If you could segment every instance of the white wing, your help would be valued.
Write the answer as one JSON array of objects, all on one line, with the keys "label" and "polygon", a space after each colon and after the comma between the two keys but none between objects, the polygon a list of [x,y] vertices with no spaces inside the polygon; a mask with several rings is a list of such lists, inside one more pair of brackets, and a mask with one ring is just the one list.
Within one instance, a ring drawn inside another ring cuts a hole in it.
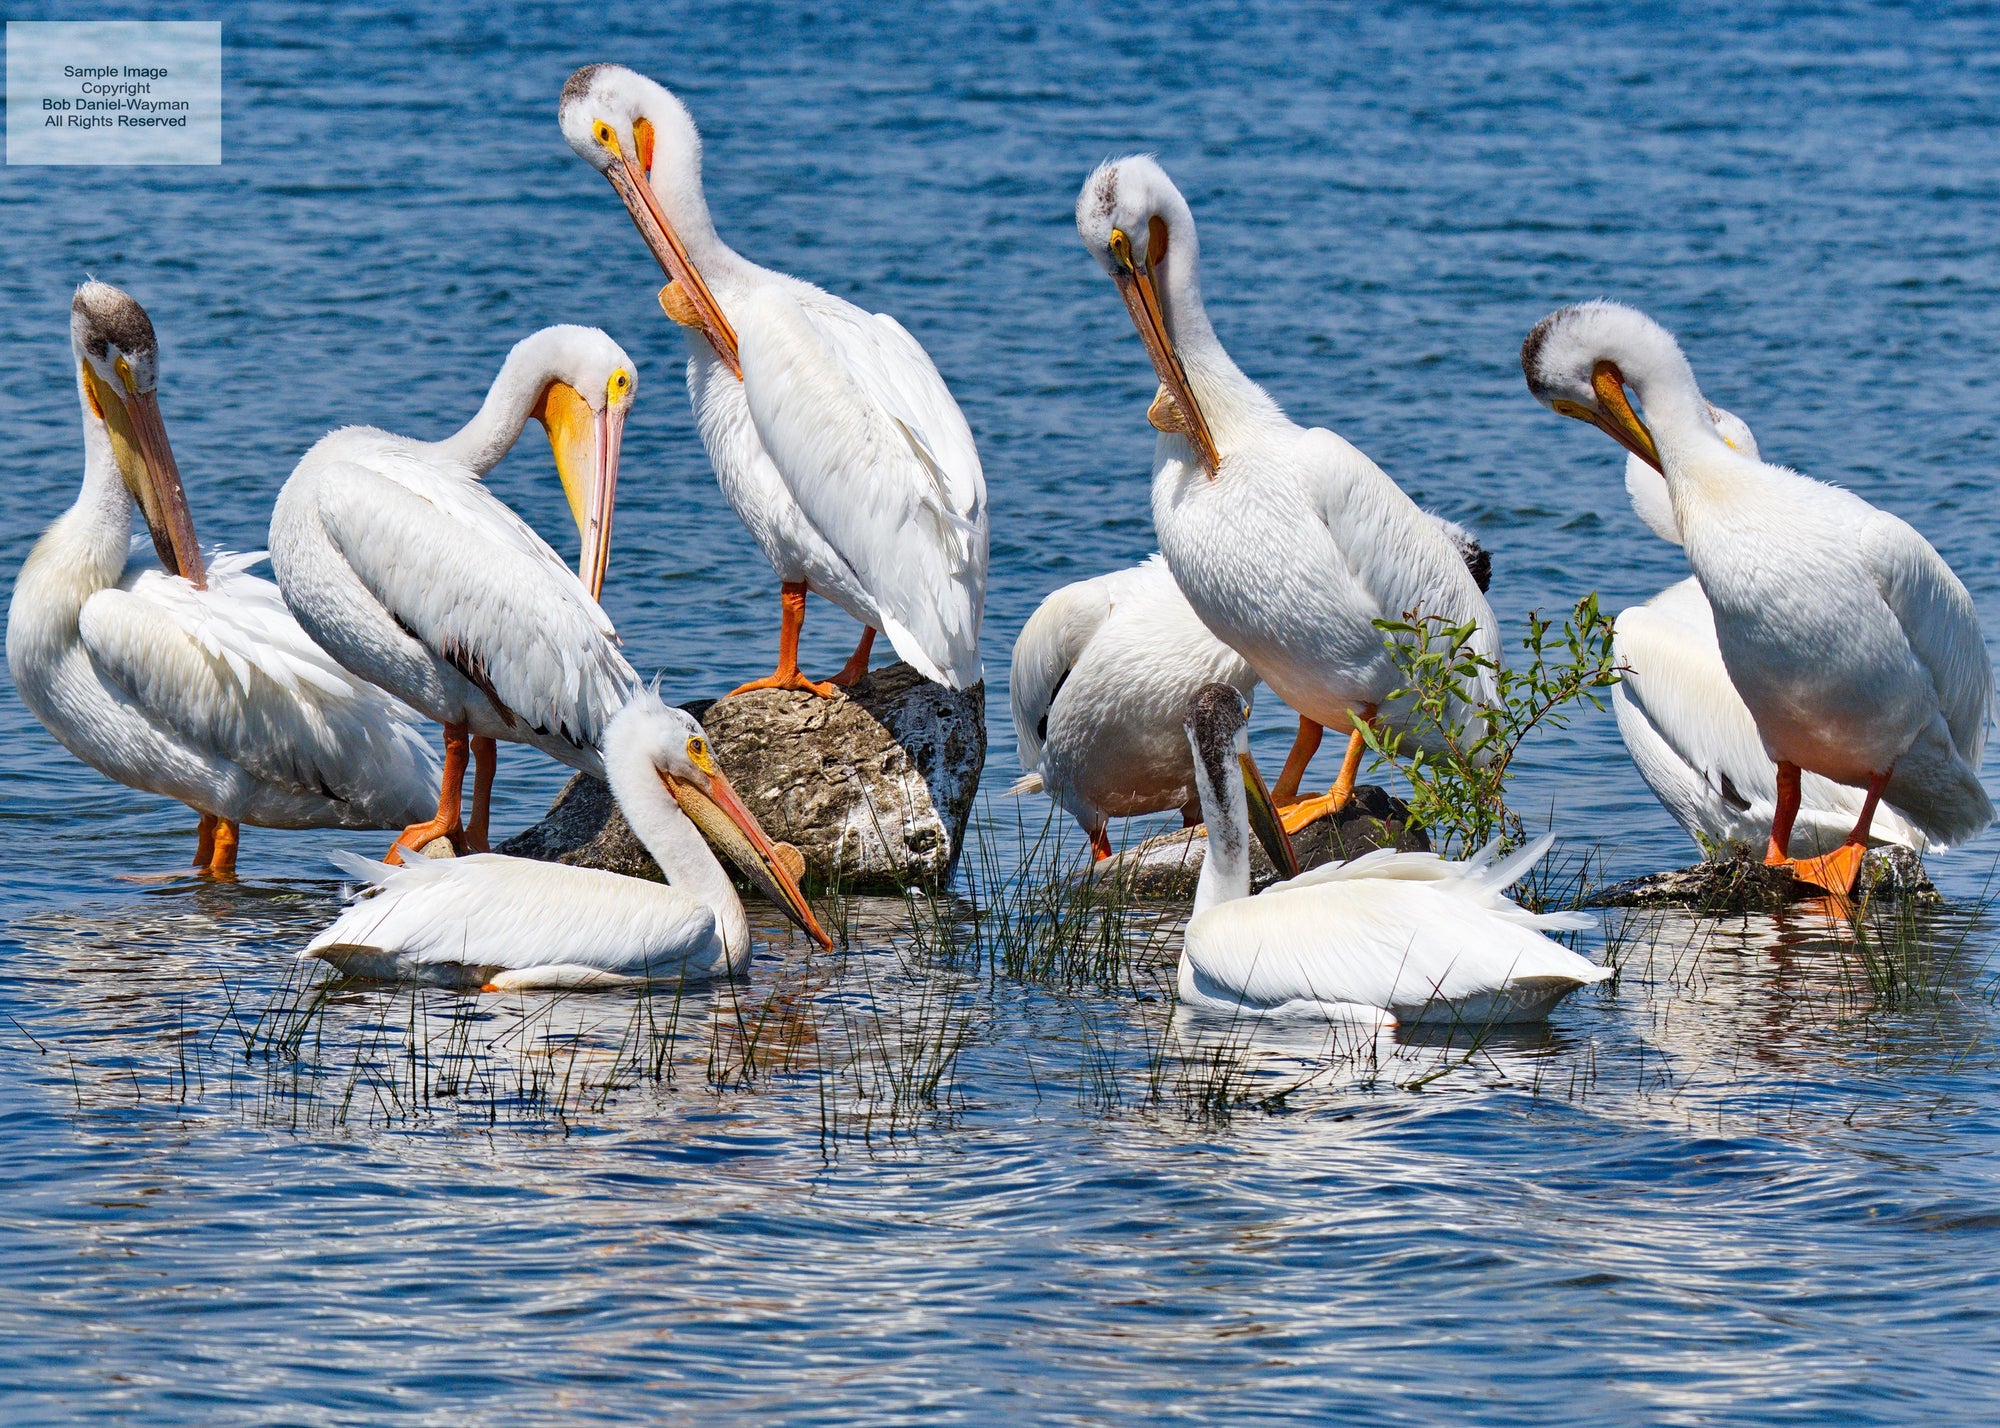
[{"label": "white wing", "polygon": [[710,907],[667,886],[596,870],[491,854],[437,860],[415,859],[399,869],[346,854],[335,857],[339,867],[371,886],[300,954],[324,959],[354,975],[408,977],[451,968],[465,969],[482,982],[503,980],[495,974],[561,969],[565,975],[537,980],[514,976],[502,985],[587,985],[586,972],[617,979],[653,975],[711,975],[727,971]]},{"label": "white wing", "polygon": [[1936,550],[1912,526],[1892,515],[1874,509],[1860,532],[1861,550],[1884,598],[1896,616],[1918,661],[1927,669],[1937,692],[1939,706],[1961,758],[1975,771],[1980,764],[1994,703],[1993,670],[1970,595]]},{"label": "white wing", "polygon": [[739,324],[745,397],[760,439],[806,518],[853,569],[876,602],[896,651],[929,678],[956,688],[968,688],[981,678],[978,644],[988,553],[986,493],[976,448],[963,416],[926,353],[893,318],[865,312],[802,284],[761,284],[741,306]]},{"label": "white wing", "polygon": [[1228,986],[1253,1006],[1303,1001],[1360,1003],[1412,1017],[1451,1007],[1471,1013],[1539,1012],[1565,991],[1606,979],[1612,973],[1543,936],[1540,929],[1589,925],[1590,919],[1580,914],[1533,914],[1507,900],[1503,891],[1545,853],[1553,838],[1546,837],[1502,861],[1493,845],[1457,865],[1428,854],[1399,854],[1390,849],[1310,874],[1256,896],[1215,906],[1190,922],[1183,949],[1195,971],[1211,984]]},{"label": "white wing", "polygon": [[401,462],[377,457],[374,468],[336,459],[323,469],[315,486],[325,532],[364,586],[408,633],[531,729],[579,749],[596,749],[606,725],[640,681],[618,650],[612,623],[561,559],[526,523],[476,481],[431,473],[414,457]]},{"label": "white wing", "polygon": [[[1438,519],[1424,512],[1364,454],[1333,432],[1315,428],[1301,433],[1301,455],[1316,473],[1311,484],[1322,516],[1355,579],[1375,599],[1385,619],[1400,620],[1410,612],[1478,626],[1470,648],[1498,664],[1501,658],[1497,621],[1463,558]],[[1490,677],[1477,690],[1482,698],[1494,698]]]},{"label": "white wing", "polygon": [[286,608],[276,586],[247,572],[264,555],[211,552],[206,590],[155,567],[134,567],[117,586],[90,597],[79,616],[79,631],[92,660],[137,705],[191,747],[233,762],[266,784],[358,805],[386,826],[422,816],[433,799],[438,774],[414,712],[378,688],[346,672],[307,637]]},{"label": "white wing", "polygon": [[1041,763],[1049,712],[1067,677],[1112,610],[1109,587],[1103,576],[1061,587],[1043,601],[1017,636],[1011,659],[1010,698],[1022,769],[1035,772]]}]

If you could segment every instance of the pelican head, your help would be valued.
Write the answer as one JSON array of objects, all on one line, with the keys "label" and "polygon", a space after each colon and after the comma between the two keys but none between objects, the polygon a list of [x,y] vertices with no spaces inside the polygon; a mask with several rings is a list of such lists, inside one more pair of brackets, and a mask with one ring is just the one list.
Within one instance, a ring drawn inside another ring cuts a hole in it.
[{"label": "pelican head", "polygon": [[[1698,412],[1703,407],[1693,373],[1673,336],[1651,318],[1631,307],[1600,300],[1560,309],[1539,322],[1524,341],[1521,357],[1528,387],[1537,399],[1557,413],[1594,424],[1656,470],[1664,470],[1654,434],[1633,410],[1627,387],[1638,394],[1642,403],[1689,400]],[[1713,426],[1704,419],[1701,427],[1712,432]]]},{"label": "pelican head", "polygon": [[1156,428],[1183,432],[1212,478],[1221,460],[1206,415],[1195,400],[1174,335],[1175,322],[1183,316],[1172,309],[1176,288],[1192,294],[1199,247],[1192,213],[1180,192],[1153,157],[1140,155],[1103,163],[1086,181],[1077,201],[1076,222],[1085,246],[1116,283],[1147,350],[1163,392],[1150,414]]},{"label": "pelican head", "polygon": [[[1635,455],[1627,457],[1625,482],[1628,498],[1635,512],[1654,534],[1674,545],[1684,544],[1664,476]],[[1707,414],[1717,433],[1730,448],[1754,461],[1761,460],[1759,448],[1746,422],[1732,413],[1711,403],[1704,403]]]},{"label": "pelican head", "polygon": [[559,475],[582,539],[579,577],[594,600],[600,596],[608,560],[623,427],[636,393],[636,365],[619,344],[597,328],[560,324],[537,332],[518,344],[507,360],[527,364],[542,384],[529,412],[545,429]]},{"label": "pelican head", "polygon": [[619,753],[636,749],[648,759],[676,803],[713,846],[722,851],[808,935],[827,948],[832,943],[815,918],[798,883],[781,858],[779,851],[737,795],[715,760],[702,726],[684,711],[665,704],[654,689],[643,689],[613,718],[605,733],[606,763],[618,760]]},{"label": "pelican head", "polygon": [[88,409],[104,427],[124,483],[141,508],[163,567],[201,589],[206,577],[187,502],[157,402],[157,341],[152,323],[142,306],[126,292],[92,279],[78,288],[72,301],[72,345],[79,367],[79,380]]},{"label": "pelican head", "polygon": [[[1254,831],[1276,867],[1288,878],[1300,871],[1280,817],[1249,749],[1246,710],[1241,693],[1225,683],[1204,684],[1189,698],[1183,723],[1194,757],[1198,790],[1212,849],[1245,843],[1249,831]],[[1249,829],[1234,825],[1240,807],[1248,817]],[[1242,787],[1244,799],[1239,805],[1232,784]]]},{"label": "pelican head", "polygon": [[659,296],[664,310],[679,323],[701,330],[732,373],[741,378],[736,334],[690,254],[687,238],[692,230],[701,239],[712,238],[700,181],[701,139],[691,116],[678,98],[657,82],[620,65],[598,64],[579,69],[566,81],[559,103],[560,127],[573,150],[608,179],[669,281]]}]

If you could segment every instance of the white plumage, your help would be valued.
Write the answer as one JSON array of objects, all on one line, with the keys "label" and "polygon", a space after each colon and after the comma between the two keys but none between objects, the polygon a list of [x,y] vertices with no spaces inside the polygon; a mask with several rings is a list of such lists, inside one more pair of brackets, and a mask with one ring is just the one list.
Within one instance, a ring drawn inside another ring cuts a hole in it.
[{"label": "white plumage", "polygon": [[[1723,663],[1712,614],[1697,578],[1690,577],[1616,616],[1613,658],[1627,671],[1612,696],[1619,729],[1634,764],[1663,805],[1697,842],[1762,841],[1776,812],[1776,769]],[[1793,843],[1816,855],[1838,847],[1858,818],[1865,798],[1862,791],[1805,773]],[[1625,482],[1634,510],[1655,534],[1677,546],[1682,543],[1663,476],[1636,456],[1628,456]],[[1753,458],[1759,455],[1753,435],[1740,417],[1710,404],[1710,415],[1728,445]],[[1891,809],[1877,812],[1872,831],[1877,838],[1922,850],[1927,840]]]},{"label": "white plumage", "polygon": [[1202,625],[1159,555],[1138,566],[1066,585],[1047,596],[1022,629],[1013,647],[1010,692],[1020,762],[1028,773],[1014,791],[1044,791],[1083,826],[1100,858],[1110,853],[1106,819],[1177,809],[1192,823],[1200,812],[1183,720],[1189,698],[1202,684],[1225,682],[1249,702],[1257,679],[1247,664]]},{"label": "white plumage", "polygon": [[[273,565],[287,605],[305,629],[347,668],[391,690],[448,729],[445,785],[436,818],[406,834],[407,846],[454,834],[465,741],[501,739],[528,744],[573,767],[599,774],[603,729],[638,684],[611,623],[577,574],[479,479],[514,443],[531,414],[543,420],[585,538],[585,563],[601,581],[616,475],[619,432],[635,388],[632,363],[615,343],[596,329],[557,326],[517,344],[474,420],[445,442],[422,442],[367,427],[347,427],[322,438],[300,461],[274,505],[270,534]],[[484,802],[475,795],[472,846],[484,842]],[[490,770],[491,745],[474,744],[473,751]]]},{"label": "white plumage", "polygon": [[[124,292],[94,281],[78,289],[71,315],[85,442],[85,473],[77,502],[40,539],[17,578],[6,631],[10,674],[29,709],[76,756],[122,784],[177,799],[203,813],[201,866],[218,877],[233,874],[236,826],[386,828],[423,815],[436,774],[413,711],[343,669],[301,631],[272,584],[248,572],[264,555],[198,550],[155,397],[157,342],[144,310]],[[135,493],[153,531],[152,540],[131,534]],[[149,543],[175,565],[175,574],[143,558]]]},{"label": "white plumage", "polygon": [[687,326],[688,381],[697,424],[725,495],[787,589],[778,672],[747,687],[808,687],[831,694],[798,674],[795,651],[806,589],[830,599],[871,631],[835,683],[850,683],[864,671],[873,629],[887,633],[898,655],[934,682],[967,689],[982,677],[978,645],[989,546],[984,479],[970,428],[924,349],[890,316],[866,312],[806,282],[754,265],[717,237],[701,188],[699,135],[680,100],[650,80],[622,67],[598,64],[576,73],[564,88],[560,121],[573,149],[609,178],[672,282],[661,297],[670,314]]},{"label": "white plumage", "polygon": [[666,885],[598,870],[492,854],[433,860],[418,858],[398,869],[343,853],[336,863],[366,885],[357,900],[300,955],[324,959],[348,975],[496,989],[601,987],[655,979],[696,980],[740,974],[751,959],[750,930],[741,900],[689,814],[701,819],[805,930],[826,943],[795,883],[777,861],[771,845],[715,767],[697,722],[643,690],[609,724],[604,743],[605,772],[622,811],[669,881]]},{"label": "white plumage", "polygon": [[[1388,695],[1405,684],[1374,621],[1414,614],[1477,625],[1471,648],[1497,663],[1501,655],[1492,612],[1450,537],[1362,453],[1331,431],[1300,428],[1228,357],[1204,314],[1198,280],[1198,240],[1192,215],[1178,190],[1151,158],[1133,157],[1102,165],[1081,189],[1076,220],[1085,245],[1120,285],[1164,388],[1151,416],[1162,431],[1154,456],[1153,513],[1161,549],[1181,589],[1205,625],[1234,650],[1302,719],[1301,748],[1317,743],[1319,725],[1354,734],[1342,780],[1349,783],[1360,750],[1352,715],[1403,724],[1408,710],[1388,703]],[[1288,797],[1296,776],[1290,766],[1278,794]],[[1340,784],[1322,803],[1338,806],[1345,798]],[[1475,697],[1491,698],[1490,680],[1484,680]]]},{"label": "white plumage", "polygon": [[1192,917],[1185,931],[1178,978],[1180,997],[1191,1005],[1234,1012],[1307,1015],[1377,1023],[1456,1021],[1472,1025],[1542,1019],[1569,991],[1607,979],[1612,973],[1551,940],[1544,932],[1589,927],[1593,920],[1581,913],[1533,914],[1511,901],[1505,892],[1544,856],[1555,839],[1549,834],[1503,860],[1493,843],[1462,863],[1389,849],[1317,868],[1250,896],[1249,833],[1274,821],[1250,807],[1266,798],[1249,759],[1240,703],[1224,686],[1209,686],[1190,708],[1187,727],[1209,836]]},{"label": "white plumage", "polygon": [[[1977,776],[1994,699],[1991,667],[1970,596],[1935,550],[1912,527],[1849,493],[1733,450],[1718,430],[1683,354],[1666,330],[1631,308],[1599,302],[1561,310],[1540,323],[1524,344],[1522,360],[1532,392],[1554,410],[1598,425],[1664,473],[1674,522],[1711,611],[1722,661],[1777,769],[1778,815],[1772,827],[1771,858],[1787,857],[1790,837],[1787,785],[1802,769],[1841,784],[1871,789],[1937,847],[1962,842],[1990,824],[1994,809]],[[1839,853],[1839,867],[1803,870],[1850,886],[1874,810],[1871,797]],[[1642,422],[1624,393],[1629,385],[1645,410]]]}]

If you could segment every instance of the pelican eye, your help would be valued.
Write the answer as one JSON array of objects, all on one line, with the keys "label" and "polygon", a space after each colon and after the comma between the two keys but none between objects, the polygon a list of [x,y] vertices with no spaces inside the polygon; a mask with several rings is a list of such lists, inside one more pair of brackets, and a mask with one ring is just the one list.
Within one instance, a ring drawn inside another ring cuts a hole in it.
[{"label": "pelican eye", "polygon": [[135,383],[129,362],[125,356],[119,355],[114,365],[116,371],[128,394],[135,393]]},{"label": "pelican eye", "polygon": [[621,152],[615,132],[606,121],[599,120],[593,124],[593,135],[599,144],[617,154]]},{"label": "pelican eye", "polygon": [[708,746],[702,737],[697,736],[689,739],[686,748],[687,756],[695,766],[705,772],[714,773],[714,767]]},{"label": "pelican eye", "polygon": [[1122,229],[1114,228],[1111,232],[1108,242],[1108,246],[1116,261],[1129,273],[1136,272],[1129,238]]},{"label": "pelican eye", "polygon": [[631,389],[631,376],[625,369],[621,368],[614,371],[607,383],[607,396],[609,400],[616,401]]},{"label": "pelican eye", "polygon": [[1567,417],[1589,421],[1593,419],[1591,412],[1580,404],[1566,399],[1556,399],[1550,402],[1551,410]]}]

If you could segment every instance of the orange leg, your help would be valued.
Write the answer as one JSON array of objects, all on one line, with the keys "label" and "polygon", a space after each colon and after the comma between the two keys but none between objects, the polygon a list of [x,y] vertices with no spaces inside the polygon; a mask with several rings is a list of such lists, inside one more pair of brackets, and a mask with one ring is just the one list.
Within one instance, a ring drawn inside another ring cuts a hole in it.
[{"label": "orange leg", "polygon": [[196,854],[192,866],[198,870],[205,870],[210,864],[214,856],[216,831],[219,821],[216,815],[205,813],[200,814],[198,825],[198,842]]},{"label": "orange leg", "polygon": [[444,766],[437,814],[432,820],[405,828],[383,861],[393,864],[402,864],[400,850],[404,848],[419,850],[441,835],[450,839],[455,850],[463,850],[465,835],[460,819],[464,777],[469,751],[467,726],[461,724],[446,724]]},{"label": "orange leg", "polygon": [[1789,841],[1801,800],[1800,769],[1796,766],[1779,760],[1777,767],[1777,800],[1765,862],[1768,866],[1783,863],[1789,860]]},{"label": "orange leg", "polygon": [[1274,802],[1281,805],[1295,800],[1304,775],[1322,740],[1323,726],[1312,720],[1300,715],[1297,735],[1272,795]]},{"label": "orange leg", "polygon": [[206,876],[217,881],[236,881],[235,867],[239,838],[239,824],[234,820],[219,819],[214,832],[212,857],[205,871]]},{"label": "orange leg", "polygon": [[493,738],[475,736],[469,741],[474,770],[472,813],[466,828],[465,840],[468,851],[476,853],[489,852],[488,836],[491,792],[497,764],[497,746]]},{"label": "orange leg", "polygon": [[1352,716],[1355,724],[1338,776],[1330,791],[1321,798],[1306,800],[1281,809],[1281,822],[1288,834],[1293,834],[1320,818],[1340,811],[1351,801],[1365,745],[1360,726],[1375,717],[1376,705],[1366,705]]},{"label": "orange leg", "polygon": [[837,692],[833,685],[812,682],[801,673],[797,661],[798,642],[804,619],[807,585],[802,581],[788,581],[781,584],[781,621],[779,662],[773,675],[746,683],[731,691],[731,697],[758,689],[803,689],[825,698],[834,698]]},{"label": "orange leg", "polygon": [[1112,856],[1112,850],[1108,837],[1108,825],[1091,832],[1090,838],[1094,861],[1102,861]]},{"label": "orange leg", "polygon": [[845,665],[830,681],[833,685],[844,688],[851,687],[867,674],[873,645],[877,631],[872,627],[865,627],[859,643]]}]

